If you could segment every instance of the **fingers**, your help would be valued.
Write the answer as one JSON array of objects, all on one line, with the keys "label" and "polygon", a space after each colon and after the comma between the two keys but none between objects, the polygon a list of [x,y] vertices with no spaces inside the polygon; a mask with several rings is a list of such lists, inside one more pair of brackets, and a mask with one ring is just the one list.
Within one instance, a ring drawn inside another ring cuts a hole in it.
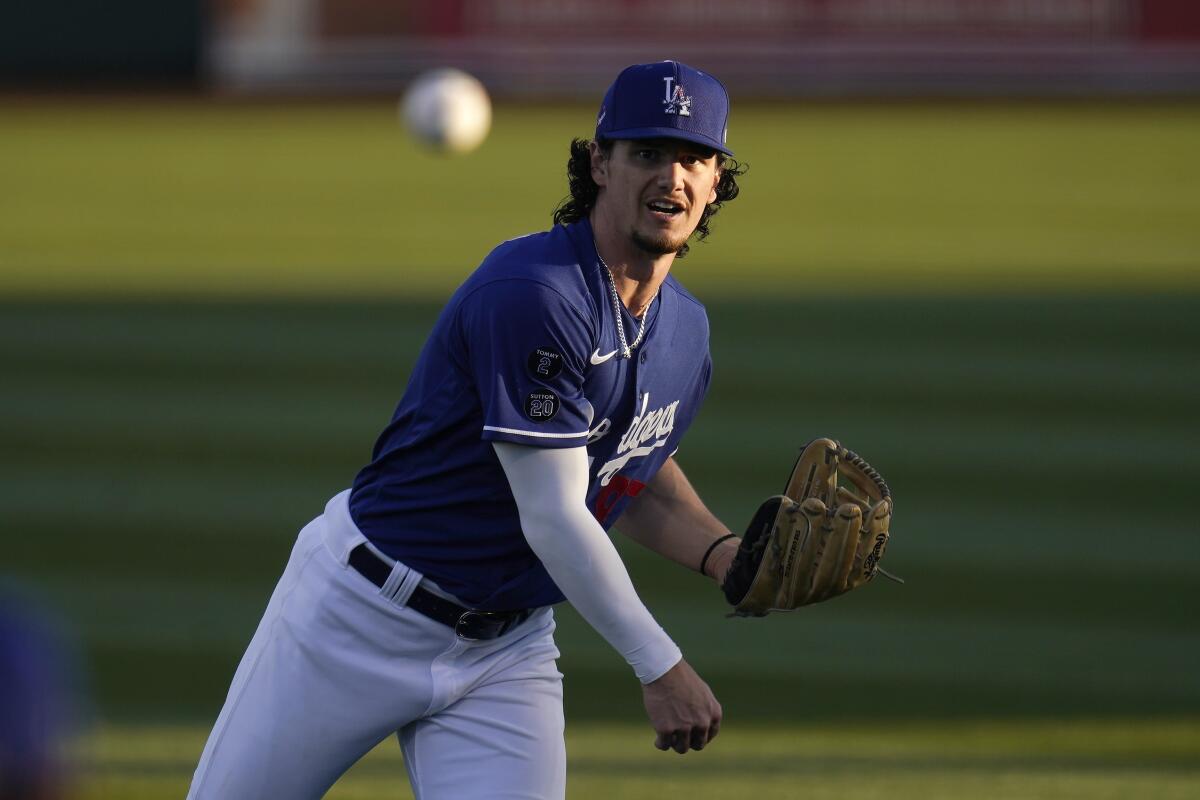
[{"label": "fingers", "polygon": [[720,711],[717,711],[711,722],[706,725],[697,725],[688,729],[659,732],[656,737],[655,747],[661,751],[673,750],[681,755],[691,750],[698,751],[702,750],[718,735],[720,727]]},{"label": "fingers", "polygon": [[658,734],[654,743],[656,748],[662,751],[674,750],[677,754],[684,754],[690,750],[701,751],[715,736],[720,724],[704,728],[699,727],[686,731],[679,731]]}]

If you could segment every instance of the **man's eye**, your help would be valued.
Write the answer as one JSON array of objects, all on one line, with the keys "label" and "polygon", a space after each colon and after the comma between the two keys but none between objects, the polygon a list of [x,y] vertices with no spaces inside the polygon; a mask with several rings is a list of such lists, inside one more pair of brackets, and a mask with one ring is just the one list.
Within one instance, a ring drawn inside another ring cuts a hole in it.
[{"label": "man's eye", "polygon": [[657,158],[657,151],[650,149],[644,149],[638,151],[638,157],[647,160],[653,160]]}]

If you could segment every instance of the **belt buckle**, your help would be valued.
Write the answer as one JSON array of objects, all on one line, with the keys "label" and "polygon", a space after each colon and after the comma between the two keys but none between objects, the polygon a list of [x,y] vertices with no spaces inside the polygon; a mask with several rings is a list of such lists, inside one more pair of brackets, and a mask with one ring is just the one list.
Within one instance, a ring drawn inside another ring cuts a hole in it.
[{"label": "belt buckle", "polygon": [[[454,627],[454,631],[459,639],[472,642],[495,638],[503,633],[504,625],[509,619],[508,615],[495,612],[476,610],[467,610],[460,615]],[[481,635],[495,630],[494,636]],[[488,625],[483,630],[479,630],[479,626]]]}]

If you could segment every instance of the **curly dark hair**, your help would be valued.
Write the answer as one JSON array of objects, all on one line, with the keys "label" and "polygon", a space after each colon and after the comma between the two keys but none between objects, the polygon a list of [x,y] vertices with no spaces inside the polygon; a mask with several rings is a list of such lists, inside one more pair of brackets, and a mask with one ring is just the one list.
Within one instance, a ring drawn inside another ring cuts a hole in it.
[{"label": "curly dark hair", "polygon": [[[571,141],[567,172],[570,195],[559,203],[553,214],[554,224],[567,224],[577,222],[587,217],[595,204],[599,193],[599,187],[591,176],[590,140],[576,138]],[[748,165],[718,153],[718,166],[721,171],[716,191],[717,199],[704,208],[694,233],[700,241],[706,239],[710,233],[710,221],[724,203],[738,197],[739,189],[736,179],[747,171]],[[602,140],[597,143],[607,157],[611,152],[614,143],[610,140]],[[686,242],[677,253],[677,257],[684,257],[690,249]]]}]

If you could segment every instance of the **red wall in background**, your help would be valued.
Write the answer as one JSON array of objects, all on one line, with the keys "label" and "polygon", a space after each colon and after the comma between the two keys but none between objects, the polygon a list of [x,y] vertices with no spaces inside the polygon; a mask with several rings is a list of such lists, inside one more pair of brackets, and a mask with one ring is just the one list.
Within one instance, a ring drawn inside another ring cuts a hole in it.
[{"label": "red wall in background", "polygon": [[[328,91],[396,91],[422,69],[450,64],[475,72],[497,94],[545,98],[578,96],[602,76],[627,63],[670,57],[704,65],[746,96],[1054,94],[1200,94],[1200,0],[407,0],[313,0],[316,28],[300,30],[300,42],[287,38],[291,29],[283,25],[283,46],[263,46],[251,36],[236,40],[231,48],[217,48],[215,76],[222,85]],[[219,0],[248,14],[257,8],[273,20],[282,6],[262,0]]]},{"label": "red wall in background", "polygon": [[1195,0],[1141,0],[1141,33],[1148,40],[1200,41],[1200,3]]},{"label": "red wall in background", "polygon": [[905,38],[1065,39],[1134,38],[1143,30],[1158,37],[1179,35],[1181,29],[1197,36],[1200,8],[1191,0],[408,0],[321,0],[321,28],[327,36],[383,36],[404,33],[432,36],[497,35],[535,39],[549,34],[561,39],[614,41],[612,37],[637,38],[685,37],[722,41],[732,36],[775,40],[794,37]]}]

